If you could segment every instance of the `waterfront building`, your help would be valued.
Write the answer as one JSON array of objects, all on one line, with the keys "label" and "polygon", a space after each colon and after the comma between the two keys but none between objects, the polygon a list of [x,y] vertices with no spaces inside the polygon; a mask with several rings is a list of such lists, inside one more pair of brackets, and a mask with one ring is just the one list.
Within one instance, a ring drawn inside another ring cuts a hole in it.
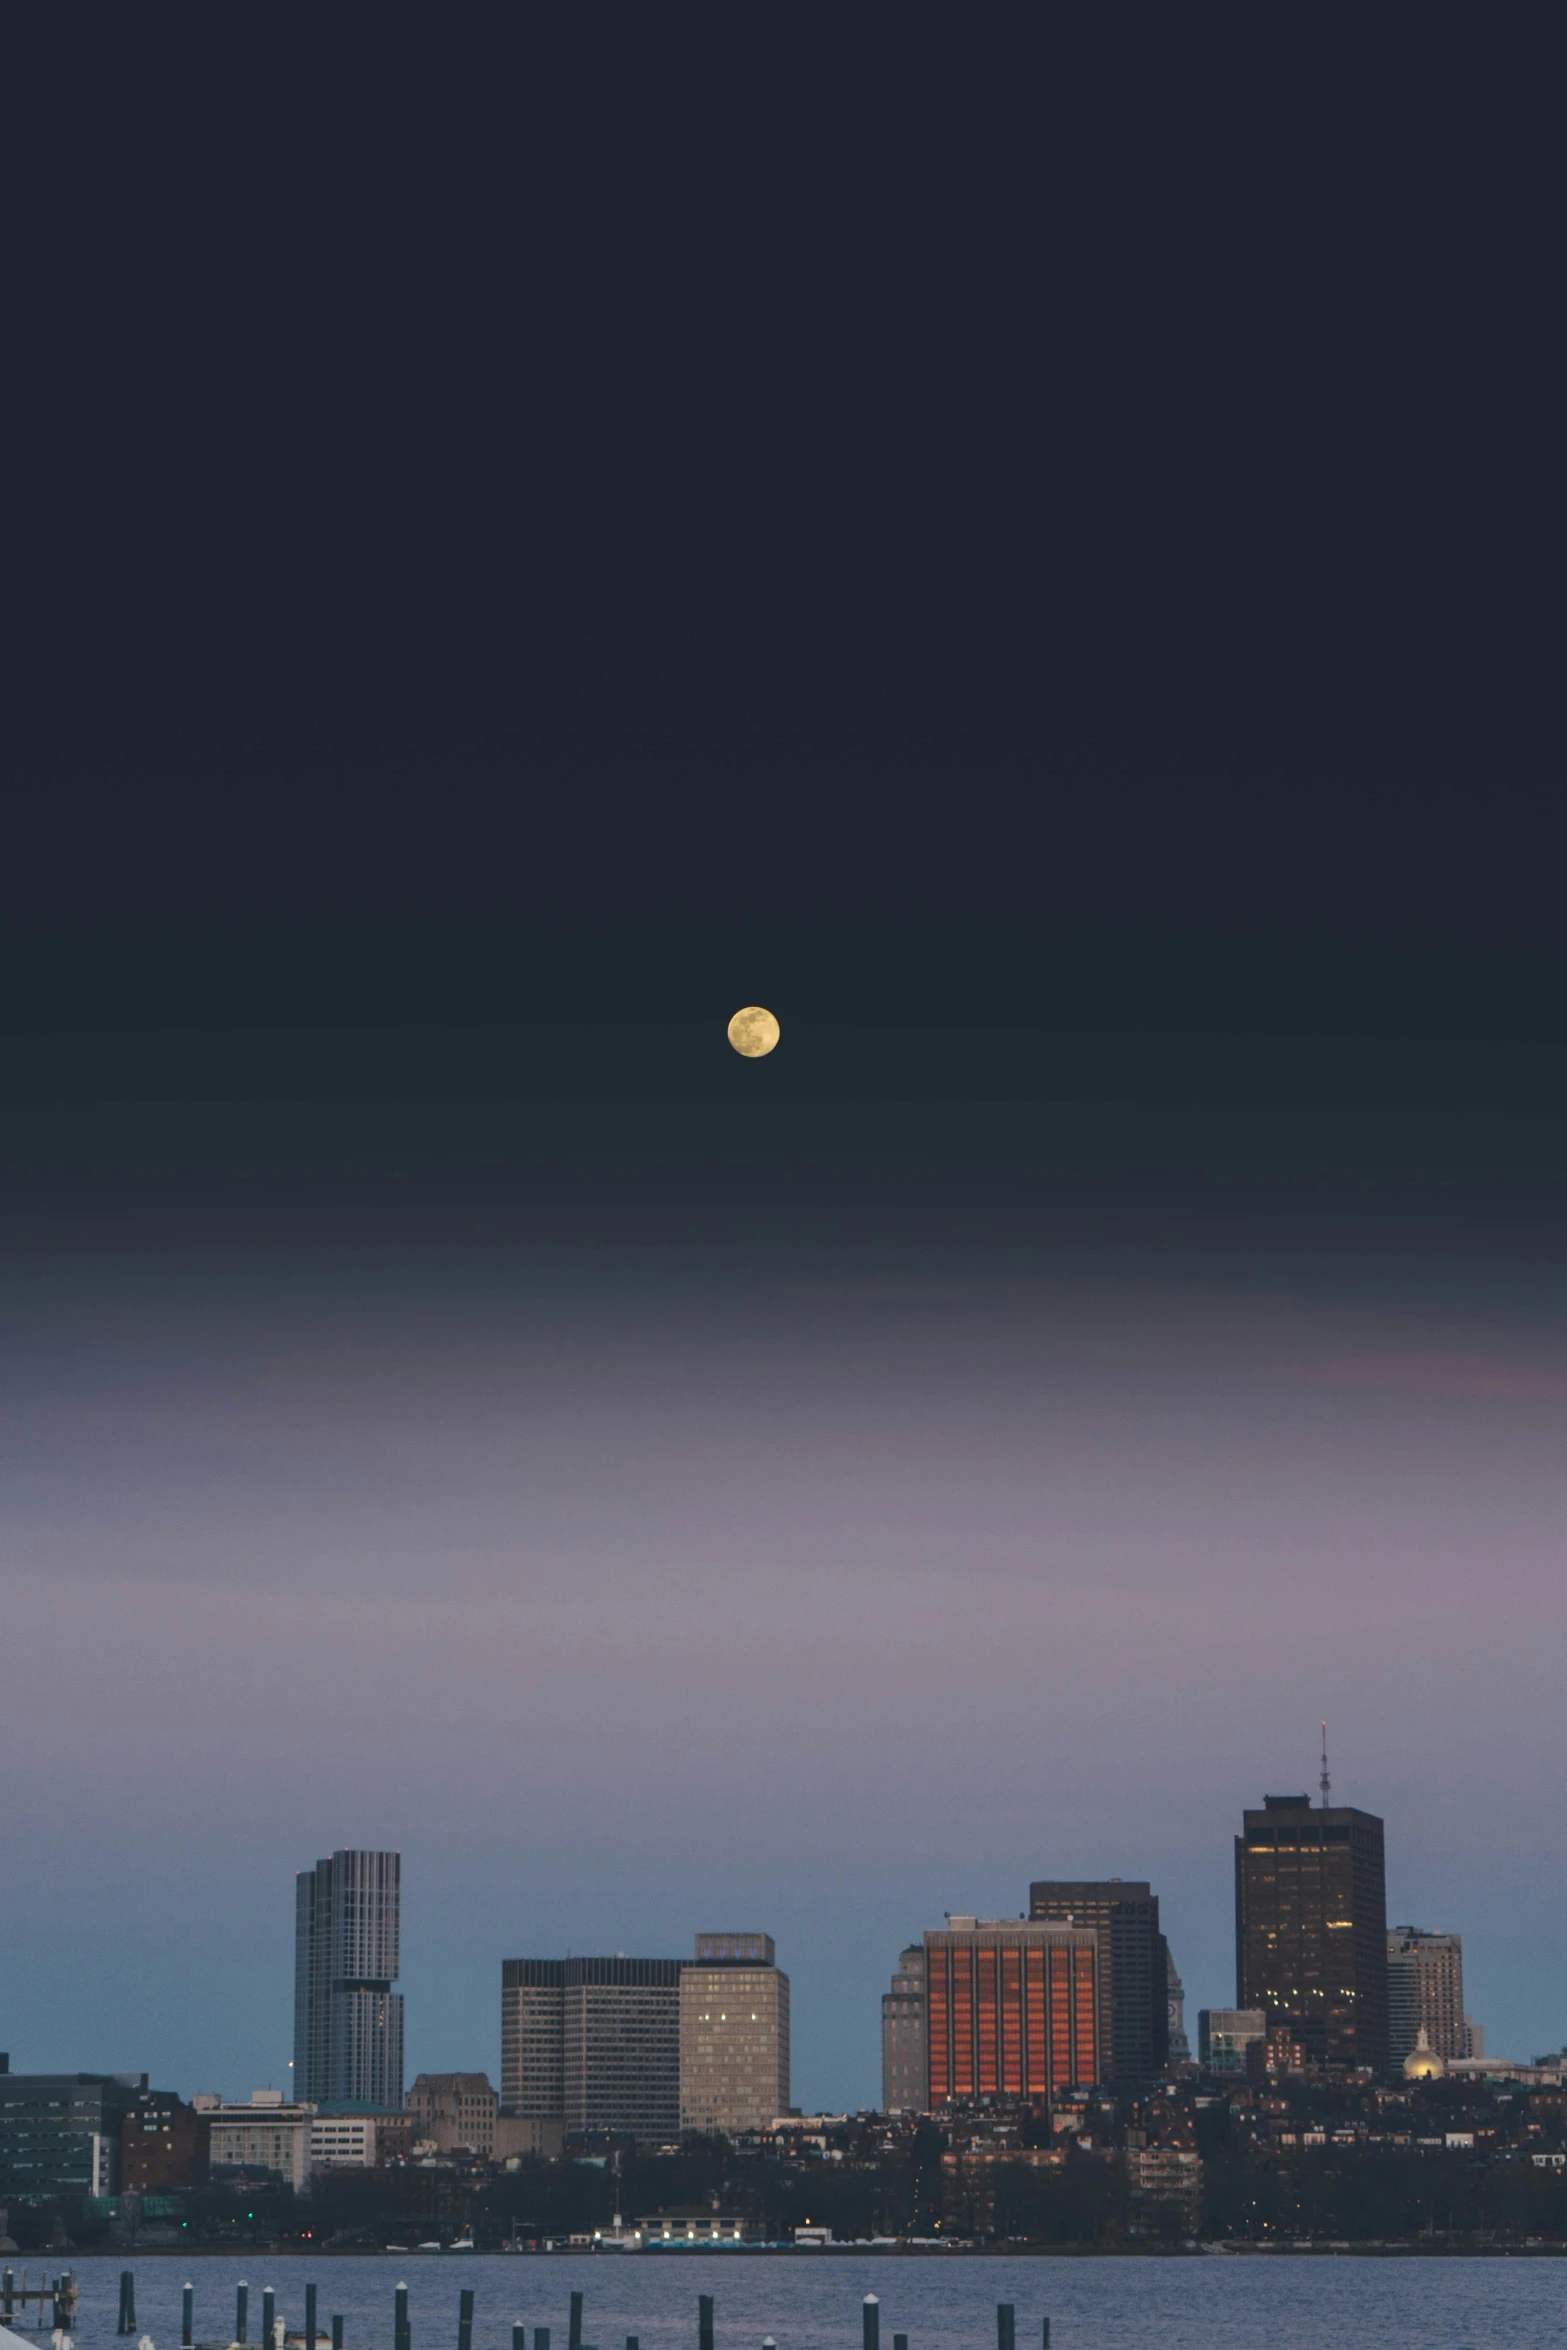
[{"label": "waterfront building", "polygon": [[1030,1885],[1030,1917],[1094,1928],[1098,1938],[1099,2040],[1103,2079],[1125,2089],[1135,2089],[1162,2075],[1168,2063],[1168,1955],[1159,1922],[1159,1903],[1147,1881],[1113,1878],[1106,1880],[1037,1881]]},{"label": "waterfront building", "polygon": [[117,2195],[120,2187],[120,2147],[125,2118],[149,2088],[146,2074],[26,2074],[0,2070],[0,2202],[15,2210],[62,2198],[71,2199]]},{"label": "waterfront building", "polygon": [[790,2102],[789,1978],[777,1968],[773,1938],[763,1933],[705,1933],[696,1935],[694,1961],[682,1967],[679,1989],[679,2116],[681,2129],[729,2136],[765,2131]]},{"label": "waterfront building", "polygon": [[928,2083],[925,2110],[982,2100],[1045,2106],[1058,2091],[1097,2084],[1101,2078],[1098,1936],[1094,1928],[1046,1921],[989,1921],[951,1915],[945,1928],[924,1935]]},{"label": "waterfront building", "polygon": [[392,1987],[400,1969],[400,1855],[391,1851],[339,1850],[296,1878],[296,1933],[294,2093],[301,2102],[397,2110],[403,2102],[403,1999]]},{"label": "waterfront building", "polygon": [[406,2157],[411,2150],[415,2132],[411,2116],[378,2109],[352,2111],[336,2108],[316,2112],[311,2124],[309,2142],[311,2173],[328,2168],[373,2169]]},{"label": "waterfront building", "polygon": [[1182,2235],[1194,2234],[1200,2221],[1202,2181],[1200,2158],[1195,2148],[1170,2145],[1128,2145],[1125,2156],[1129,2203],[1129,2233],[1134,2236],[1157,2232],[1162,2215],[1169,2214]]},{"label": "waterfront building", "polygon": [[312,2175],[311,2140],[316,2108],[308,2103],[287,2104],[280,2091],[265,2089],[254,2091],[247,2104],[228,2105],[204,2096],[194,2101],[208,2122],[211,2173],[216,2177],[226,2171],[259,2173],[278,2177],[300,2194],[308,2189]]},{"label": "waterfront building", "polygon": [[1428,2049],[1445,2062],[1470,2055],[1470,2027],[1464,2012],[1461,1935],[1403,1926],[1390,1929],[1387,1936],[1389,2057],[1390,2067],[1401,2067],[1424,2032]]},{"label": "waterfront building", "polygon": [[1388,1962],[1383,1821],[1347,1805],[1316,1808],[1302,1795],[1264,1798],[1263,1808],[1244,1812],[1242,1833],[1235,1841],[1237,2008],[1266,2010],[1269,2026],[1285,2025],[1302,2046],[1309,2063],[1388,2070]]},{"label": "waterfront building", "polygon": [[527,2119],[555,2122],[566,2134],[620,2134],[651,2144],[674,2141],[680,2129],[680,1960],[620,1957],[505,1960],[502,1971],[502,2094],[504,2107]]},{"label": "waterfront building", "polygon": [[649,2245],[714,2246],[736,2246],[756,2238],[759,2233],[755,2223],[735,2214],[724,2213],[705,2206],[679,2207],[635,2220],[626,2240],[630,2248],[639,2249]]},{"label": "waterfront building", "polygon": [[882,2111],[908,2113],[924,2111],[927,2089],[925,1994],[925,1952],[922,1944],[903,1949],[889,1991],[882,1995]]},{"label": "waterfront building", "polygon": [[1198,2063],[1206,2072],[1242,2074],[1247,2070],[1247,2053],[1252,2044],[1265,2041],[1267,2034],[1267,2016],[1262,2009],[1200,2010],[1198,2020]]}]

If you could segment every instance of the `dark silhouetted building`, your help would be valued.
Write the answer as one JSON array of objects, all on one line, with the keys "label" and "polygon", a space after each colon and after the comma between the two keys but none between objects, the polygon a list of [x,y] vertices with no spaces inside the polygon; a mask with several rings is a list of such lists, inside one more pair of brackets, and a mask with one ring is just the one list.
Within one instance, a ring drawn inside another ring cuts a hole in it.
[{"label": "dark silhouetted building", "polygon": [[1306,2063],[1388,2069],[1388,1966],[1383,1821],[1354,1807],[1313,1808],[1304,1796],[1266,1797],[1261,1810],[1248,1810],[1235,1845],[1238,2008],[1265,2011],[1270,2031],[1284,2025],[1304,2051]]},{"label": "dark silhouetted building", "polygon": [[339,1850],[296,1878],[296,1949],[294,2093],[299,2102],[379,2109],[401,2109],[403,2098],[403,1999],[391,1987],[400,1970],[400,1856],[394,1852]]},{"label": "dark silhouetted building", "polygon": [[925,1954],[922,1946],[909,1946],[902,1953],[888,1992],[882,1995],[882,2110],[888,2112],[919,2112],[925,2109],[927,2086],[925,1999]]},{"label": "dark silhouetted building", "polygon": [[1045,2106],[1053,2093],[1101,2080],[1096,1933],[1088,1926],[950,1917],[946,1928],[924,1934],[928,2083],[925,2110],[977,2102]]},{"label": "dark silhouetted building", "polygon": [[144,2091],[121,2119],[119,2191],[154,2195],[204,2184],[209,2174],[210,2120],[206,2112],[198,2112],[175,2093]]},{"label": "dark silhouetted building", "polygon": [[1162,2075],[1168,2062],[1169,1963],[1159,1920],[1159,1903],[1147,1882],[1114,1878],[1101,1881],[1039,1881],[1030,1885],[1030,1918],[1090,1926],[1098,1936],[1099,2028],[1104,2080],[1130,2090]]},{"label": "dark silhouetted building", "polygon": [[122,2128],[125,2117],[148,2088],[147,2075],[22,2074],[0,2073],[0,2202],[14,2209],[61,2200],[70,2202],[118,2193]]}]

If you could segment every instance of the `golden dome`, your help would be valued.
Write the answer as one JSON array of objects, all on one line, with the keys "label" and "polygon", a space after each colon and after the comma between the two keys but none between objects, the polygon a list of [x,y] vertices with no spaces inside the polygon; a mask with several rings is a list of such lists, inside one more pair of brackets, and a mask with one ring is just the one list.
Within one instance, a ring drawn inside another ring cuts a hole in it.
[{"label": "golden dome", "polygon": [[1402,2069],[1405,2078],[1411,2080],[1439,2078],[1445,2074],[1445,2065],[1441,2057],[1431,2049],[1426,2029],[1423,2025],[1418,2032],[1416,2044],[1404,2061]]}]

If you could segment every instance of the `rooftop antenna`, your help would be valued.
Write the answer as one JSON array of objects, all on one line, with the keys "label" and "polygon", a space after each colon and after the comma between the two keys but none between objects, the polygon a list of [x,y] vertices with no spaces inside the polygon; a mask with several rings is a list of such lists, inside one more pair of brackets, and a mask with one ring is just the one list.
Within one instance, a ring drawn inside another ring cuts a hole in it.
[{"label": "rooftop antenna", "polygon": [[1323,1721],[1321,1727],[1322,1738],[1321,1753],[1321,1773],[1319,1782],[1321,1801],[1321,1806],[1324,1810],[1330,1807],[1330,1796],[1331,1792],[1327,1748],[1327,1723]]}]

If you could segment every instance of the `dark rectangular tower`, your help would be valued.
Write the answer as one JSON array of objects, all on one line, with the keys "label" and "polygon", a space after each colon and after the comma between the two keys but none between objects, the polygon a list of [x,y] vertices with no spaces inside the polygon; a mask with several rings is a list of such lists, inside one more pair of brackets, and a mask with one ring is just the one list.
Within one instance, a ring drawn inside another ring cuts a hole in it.
[{"label": "dark rectangular tower", "polygon": [[1385,2071],[1388,2063],[1388,1974],[1383,1821],[1354,1807],[1312,1808],[1306,1795],[1264,1798],[1263,1808],[1244,1812],[1244,1831],[1235,1841],[1237,2007],[1264,2011],[1269,2027],[1286,2023],[1312,2063]]},{"label": "dark rectangular tower", "polygon": [[394,1852],[340,1850],[296,1877],[295,2099],[305,2102],[400,2109],[403,2101],[403,2000],[391,1987],[400,1968],[400,1855]]},{"label": "dark rectangular tower", "polygon": [[1097,1932],[1100,2041],[1104,2054],[1104,2079],[1132,2091],[1163,2073],[1168,2059],[1168,1957],[1159,1922],[1159,1902],[1147,1881],[1113,1879],[1096,1881],[1037,1881],[1030,1885],[1030,1918],[1073,1923]]}]

